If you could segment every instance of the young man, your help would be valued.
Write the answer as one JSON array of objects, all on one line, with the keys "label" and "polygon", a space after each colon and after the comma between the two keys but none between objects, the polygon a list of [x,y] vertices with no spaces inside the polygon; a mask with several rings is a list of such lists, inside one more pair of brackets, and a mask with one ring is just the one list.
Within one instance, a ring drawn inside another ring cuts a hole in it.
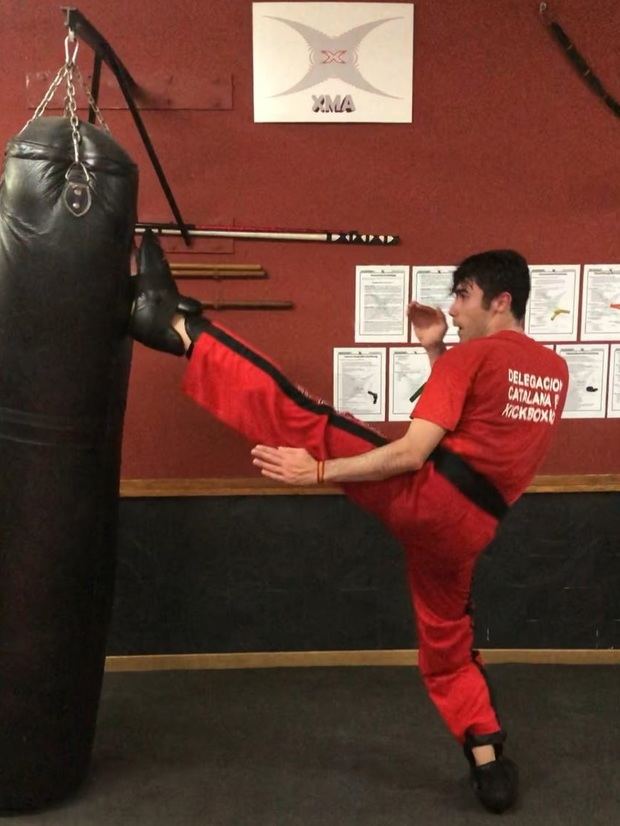
[{"label": "young man", "polygon": [[155,236],[147,235],[143,241],[131,328],[132,336],[150,347],[190,357],[183,389],[201,406],[257,444],[252,451],[253,462],[265,476],[292,485],[339,483],[350,499],[379,517],[404,546],[419,643],[419,668],[429,694],[450,731],[463,746],[470,764],[473,787],[482,804],[498,813],[515,803],[519,775],[515,764],[502,754],[505,735],[494,707],[479,653],[473,649],[470,591],[475,562],[494,536],[500,519],[526,489],[545,454],[565,401],[568,379],[565,361],[524,335],[523,322],[530,284],[527,262],[514,251],[489,251],[466,259],[453,274],[454,300],[449,312],[459,330],[460,344],[446,352],[443,341],[447,326],[441,311],[412,302],[408,310],[416,335],[428,353],[433,369],[405,435],[391,443],[363,424],[316,401],[286,379],[274,365],[235,336],[201,316],[199,303],[179,295]]}]

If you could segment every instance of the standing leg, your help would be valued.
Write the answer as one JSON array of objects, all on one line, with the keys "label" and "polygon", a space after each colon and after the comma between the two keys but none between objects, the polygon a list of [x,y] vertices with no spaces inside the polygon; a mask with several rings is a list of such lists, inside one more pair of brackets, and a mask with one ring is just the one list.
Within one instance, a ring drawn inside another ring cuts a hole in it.
[{"label": "standing leg", "polygon": [[[506,736],[502,728],[479,652],[473,648],[473,606],[470,592],[474,566],[478,554],[469,554],[464,558],[452,558],[438,542],[430,550],[414,547],[408,549],[408,575],[418,634],[420,672],[430,697],[450,731],[463,746],[471,767],[473,786],[481,802],[492,811],[500,812],[510,807],[516,798],[518,779],[516,765],[502,756],[502,745]],[[484,746],[493,747],[494,754],[484,760],[478,760]]]},{"label": "standing leg", "polygon": [[429,694],[450,731],[462,745],[471,737],[476,737],[476,745],[489,744],[501,744],[505,738],[497,713],[493,705],[490,688],[483,670],[479,653],[473,649],[473,628],[470,586],[473,566],[470,562],[450,568],[444,564],[436,567],[419,558],[415,553],[408,554],[408,573],[419,641],[419,668]]}]

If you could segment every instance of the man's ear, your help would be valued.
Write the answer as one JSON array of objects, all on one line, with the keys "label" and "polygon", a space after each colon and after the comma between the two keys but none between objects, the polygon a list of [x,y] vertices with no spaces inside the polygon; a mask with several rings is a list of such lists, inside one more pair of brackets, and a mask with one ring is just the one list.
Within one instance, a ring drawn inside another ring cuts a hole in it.
[{"label": "man's ear", "polygon": [[491,303],[494,310],[499,313],[507,313],[511,312],[512,304],[512,296],[509,292],[505,291],[494,298]]}]

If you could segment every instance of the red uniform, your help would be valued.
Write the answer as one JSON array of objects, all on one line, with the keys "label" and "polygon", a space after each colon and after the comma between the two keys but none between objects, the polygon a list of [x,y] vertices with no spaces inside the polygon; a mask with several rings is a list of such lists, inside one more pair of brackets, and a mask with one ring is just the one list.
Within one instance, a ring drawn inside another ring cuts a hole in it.
[{"label": "red uniform", "polygon": [[[522,334],[506,331],[458,345],[437,360],[414,415],[438,424],[449,432],[442,441],[443,454],[437,450],[418,472],[402,474],[383,481],[342,484],[344,491],[351,499],[380,518],[404,546],[418,633],[420,670],[431,697],[451,732],[462,743],[468,735],[473,744],[501,743],[504,738],[477,652],[472,651],[473,637],[470,609],[470,589],[475,561],[496,533],[502,498],[510,504],[525,490],[545,453],[555,421],[559,419],[566,395],[567,372],[564,360]],[[386,443],[385,438],[363,424],[314,399],[287,380],[276,366],[235,336],[204,319],[204,331],[193,346],[183,388],[200,405],[255,443],[305,448],[317,459],[356,455]],[[447,469],[444,453],[458,465]],[[459,455],[467,464],[459,468]]]},{"label": "red uniform", "polygon": [[434,422],[449,432],[441,443],[458,454],[496,486],[509,504],[513,503],[529,485],[548,448],[554,424],[560,417],[564,404],[568,382],[566,362],[552,351],[520,333],[506,330],[489,336],[472,340],[447,351],[435,364],[430,378],[412,416]]}]

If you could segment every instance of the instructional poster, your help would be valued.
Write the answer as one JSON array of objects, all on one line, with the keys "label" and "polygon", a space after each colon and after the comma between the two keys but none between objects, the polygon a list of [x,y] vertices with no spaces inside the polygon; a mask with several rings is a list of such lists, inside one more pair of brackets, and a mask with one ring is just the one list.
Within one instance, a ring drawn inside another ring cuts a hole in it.
[{"label": "instructional poster", "polygon": [[610,349],[610,366],[607,416],[611,418],[620,418],[620,344],[613,344]]},{"label": "instructional poster", "polygon": [[569,374],[569,384],[566,402],[562,418],[605,418],[607,386],[608,345],[584,344],[586,345],[558,345],[555,352],[567,362]]},{"label": "instructional poster", "polygon": [[410,419],[410,414],[416,405],[422,389],[430,374],[430,362],[426,351],[421,347],[407,347],[405,348],[391,348],[389,366],[389,401],[388,420],[393,421],[406,421]]},{"label": "instructional poster", "polygon": [[585,341],[620,341],[620,264],[611,265],[585,265],[582,292],[582,308],[581,339]]},{"label": "instructional poster", "polygon": [[577,317],[579,290],[579,265],[530,266],[531,290],[526,312],[525,329],[529,336],[540,342],[563,340],[576,342],[578,333]]},{"label": "instructional poster", "polygon": [[[455,270],[454,266],[432,266],[427,267],[412,267],[412,299],[427,305],[441,308],[445,316],[449,327],[443,342],[454,343],[459,341],[458,330],[454,325],[451,318],[448,314],[448,310],[454,299],[452,292],[452,275]],[[416,339],[412,328],[412,341]]]},{"label": "instructional poster", "polygon": [[355,327],[355,342],[406,342],[408,330],[407,308],[409,296],[409,266],[374,267],[368,266],[357,266],[356,271]]},{"label": "instructional poster", "polygon": [[386,390],[385,386],[386,370],[386,348],[334,348],[333,355],[334,362],[333,403],[337,411],[350,413],[363,421],[383,421],[385,417],[385,406]]}]

